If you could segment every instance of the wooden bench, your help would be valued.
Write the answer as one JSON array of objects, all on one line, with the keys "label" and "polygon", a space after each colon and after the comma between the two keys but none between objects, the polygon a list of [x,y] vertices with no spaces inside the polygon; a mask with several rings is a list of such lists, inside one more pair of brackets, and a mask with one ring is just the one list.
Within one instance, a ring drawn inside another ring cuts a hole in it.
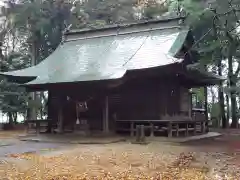
[{"label": "wooden bench", "polygon": [[40,119],[38,120],[27,120],[26,119],[25,124],[27,127],[27,133],[31,133],[33,132],[37,134],[38,134],[42,131],[41,130],[45,129],[43,130],[46,131],[49,125],[49,123],[53,122],[49,119],[45,120],[46,119]]},{"label": "wooden bench", "polygon": [[[158,129],[158,126],[155,126],[153,122],[151,121],[153,120],[116,120],[116,123],[119,123],[124,124],[122,123],[129,124],[130,122],[130,128],[120,128],[117,126],[118,128],[115,130],[120,131],[129,132],[131,136],[135,136],[134,135],[136,132],[136,125],[144,125],[144,129],[146,130],[149,129],[150,131],[150,135],[153,136],[154,136],[154,132]],[[159,121],[158,119],[157,121]]]},{"label": "wooden bench", "polygon": [[[196,132],[205,133],[205,121],[201,122],[203,121],[184,120],[182,121],[174,120],[169,120],[168,124],[168,128],[166,129],[168,133],[168,137],[172,137],[174,132],[178,138],[180,132],[184,132],[185,134],[185,136],[189,136],[189,133],[192,132],[194,136],[195,135],[198,133]],[[197,128],[199,123],[200,126],[202,127],[199,129]],[[181,125],[185,127],[180,128],[179,126]]]},{"label": "wooden bench", "polygon": [[[174,132],[178,138],[180,132],[184,132],[185,136],[188,136],[191,131],[195,136],[197,132],[204,133],[206,132],[205,123],[207,122],[203,121],[183,120],[116,120],[116,123],[121,124],[125,123],[129,125],[130,123],[130,128],[121,128],[120,126],[116,126],[119,127],[115,130],[120,131],[129,132],[132,137],[136,132],[136,125],[145,125],[144,130],[149,129],[150,131],[150,136],[154,136],[154,132],[167,132],[168,137],[172,137]],[[180,129],[180,126],[184,126],[182,127]]]}]

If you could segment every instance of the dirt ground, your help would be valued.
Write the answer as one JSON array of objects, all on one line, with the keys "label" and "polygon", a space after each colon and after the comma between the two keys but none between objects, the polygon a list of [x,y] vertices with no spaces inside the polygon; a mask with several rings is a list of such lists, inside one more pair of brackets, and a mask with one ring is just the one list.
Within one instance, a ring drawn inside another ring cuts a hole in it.
[{"label": "dirt ground", "polygon": [[132,144],[129,142],[124,142],[105,145],[76,145],[69,148],[62,149],[62,148],[52,150],[48,149],[42,150],[44,153],[35,153],[9,154],[0,161],[0,179],[28,180],[32,179],[41,180],[69,180],[92,179],[126,179],[130,180],[134,179],[184,180],[212,180],[231,179],[233,180],[240,179],[240,135],[228,133],[224,133],[224,135],[215,139],[190,142],[182,144],[175,144],[155,141],[145,145]]},{"label": "dirt ground", "polygon": [[13,138],[17,138],[17,136],[24,134],[26,134],[26,131],[24,130],[16,130],[14,131],[0,131],[0,139],[6,139]]}]

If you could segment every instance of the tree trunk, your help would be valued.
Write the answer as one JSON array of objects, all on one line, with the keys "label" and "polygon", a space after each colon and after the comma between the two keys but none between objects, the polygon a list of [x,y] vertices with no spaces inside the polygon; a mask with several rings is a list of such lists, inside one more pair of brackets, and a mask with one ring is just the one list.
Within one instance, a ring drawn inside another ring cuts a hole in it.
[{"label": "tree trunk", "polygon": [[[220,113],[219,117],[218,122],[222,121],[222,128],[226,128],[228,124],[227,121],[227,119],[225,113],[224,95],[223,90],[223,84],[221,81],[218,90],[218,97],[220,109]],[[221,76],[222,76],[222,62],[223,56],[222,58],[221,48],[218,48],[214,53],[215,58],[217,61],[217,67],[218,75]],[[217,40],[218,40],[217,28],[215,24],[213,26],[213,33],[216,41]],[[228,55],[231,53],[231,50],[229,50]],[[231,63],[232,65],[232,62]]]},{"label": "tree trunk", "polygon": [[237,106],[236,102],[236,98],[235,91],[234,92],[233,87],[236,87],[236,84],[234,78],[235,80],[233,72],[233,59],[231,51],[231,47],[230,46],[230,51],[228,57],[228,65],[229,67],[228,72],[229,86],[231,90],[230,93],[231,109],[231,115],[232,119],[231,128],[237,128],[238,126],[238,121],[236,111],[236,107],[237,109],[236,104]]},{"label": "tree trunk", "polygon": [[[32,44],[32,53],[31,66],[35,66],[36,64],[36,57],[37,57],[36,53],[37,49],[37,44],[35,39]],[[37,118],[37,112],[36,107],[30,107],[30,119],[32,120],[36,120]],[[36,101],[36,92],[32,92],[31,94],[33,102],[35,99]]]},{"label": "tree trunk", "polygon": [[52,121],[50,122],[52,123],[48,123],[47,132],[47,133],[51,133],[51,129],[53,128],[52,124],[53,126],[53,119],[51,118],[53,118],[51,109],[52,107],[52,101],[51,103],[52,94],[50,90],[48,92],[48,97],[46,105],[48,107],[44,107],[47,108],[47,119]]},{"label": "tree trunk", "polygon": [[43,119],[43,107],[41,107],[40,110],[40,119]]},{"label": "tree trunk", "polygon": [[42,118],[43,120],[44,112],[47,111],[46,106],[45,106],[48,100],[45,96],[44,93],[45,92],[40,92],[40,96],[41,102],[43,101],[43,103],[40,104],[42,105],[40,111],[41,120]]},{"label": "tree trunk", "polygon": [[214,99],[216,98],[214,94],[215,93],[212,86],[211,88],[210,86],[211,98],[211,103],[214,104],[215,104],[216,100]]},{"label": "tree trunk", "polygon": [[12,114],[14,123],[15,124],[19,123],[17,121],[17,119],[18,113],[16,112],[15,112]]},{"label": "tree trunk", "polygon": [[[229,98],[229,96],[230,95],[226,94],[226,101],[227,111],[226,116],[228,124],[229,127],[230,112]],[[228,85],[227,84],[227,86],[228,86]]]},{"label": "tree trunk", "polygon": [[13,122],[14,124],[12,112],[8,112],[7,114],[9,119],[9,124],[12,129],[13,126]]},{"label": "tree trunk", "polygon": [[236,99],[235,92],[234,94],[232,91],[230,100],[231,102],[231,107],[232,117],[232,121],[231,128],[237,128],[238,126],[238,121],[236,111]]},{"label": "tree trunk", "polygon": [[207,87],[204,87],[204,102],[205,114],[206,124],[205,122],[206,128],[206,132],[210,131],[209,130],[209,125],[208,127],[209,122],[208,115],[208,91]]},{"label": "tree trunk", "polygon": [[[227,128],[228,124],[227,119],[225,113],[224,95],[223,92],[223,86],[222,82],[221,82],[218,89],[218,94],[220,109],[220,118],[222,121],[222,128]],[[219,60],[218,63],[218,75],[221,76],[222,76],[222,60]]]}]

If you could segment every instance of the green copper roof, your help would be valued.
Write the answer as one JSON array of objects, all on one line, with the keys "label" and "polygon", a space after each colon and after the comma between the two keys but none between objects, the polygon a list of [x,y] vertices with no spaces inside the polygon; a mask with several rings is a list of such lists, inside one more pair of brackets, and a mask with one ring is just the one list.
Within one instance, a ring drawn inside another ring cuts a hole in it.
[{"label": "green copper roof", "polygon": [[190,64],[186,66],[186,71],[188,79],[195,83],[195,84],[199,84],[200,86],[207,85],[213,85],[221,83],[221,82],[226,80],[226,77],[220,76],[215,74],[211,72],[209,72],[205,70],[201,67],[199,63],[194,63],[196,64]]},{"label": "green copper roof", "polygon": [[188,30],[173,26],[175,27],[159,28],[151,28],[147,30],[129,32],[117,32],[99,35],[94,33],[89,36],[84,36],[72,39],[69,39],[58,47],[51,55],[39,64],[33,67],[11,72],[3,73],[4,75],[26,77],[36,77],[36,79],[26,84],[30,85],[39,84],[59,83],[70,82],[87,81],[102,80],[115,79],[123,77],[127,71],[139,69],[155,67],[181,62],[182,60],[174,57],[180,50],[185,40],[188,33]]}]

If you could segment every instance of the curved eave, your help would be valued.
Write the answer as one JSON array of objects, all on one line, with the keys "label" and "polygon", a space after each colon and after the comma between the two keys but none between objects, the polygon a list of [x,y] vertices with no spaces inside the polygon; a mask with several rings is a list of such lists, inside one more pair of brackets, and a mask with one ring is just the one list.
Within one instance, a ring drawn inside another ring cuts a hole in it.
[{"label": "curved eave", "polygon": [[81,81],[81,83],[79,83],[79,81],[70,82],[52,83],[38,84],[34,83],[34,80],[29,83],[21,84],[20,86],[27,88],[28,91],[45,91],[49,89],[49,88],[53,88],[58,89],[58,88],[62,89],[64,87],[68,87],[74,91],[74,90],[77,86],[79,88],[80,86],[82,90],[87,89],[88,89],[89,92],[89,89],[97,89],[99,90],[108,87],[110,88],[115,87],[125,82],[126,78],[125,74],[124,76],[120,78],[110,79],[97,80],[89,81]]},{"label": "curved eave", "polygon": [[5,72],[0,72],[0,76],[2,76],[6,77],[9,81],[18,83],[22,84],[20,83],[26,83],[33,80],[37,77],[37,73],[39,72],[37,67],[35,66],[31,66],[33,67],[30,67],[18,70]]},{"label": "curved eave", "polygon": [[4,72],[0,72],[0,75],[10,76],[29,77],[33,77],[37,76],[37,69],[39,69],[35,67],[37,66],[32,66],[30,67],[29,67],[22,69],[12,71]]},{"label": "curved eave", "polygon": [[17,76],[1,73],[0,72],[0,76],[2,76],[6,78],[7,78],[8,81],[20,84],[24,84],[29,82],[32,81],[38,77],[34,76],[36,77],[32,76]]},{"label": "curved eave", "polygon": [[221,83],[221,82],[226,80],[226,77],[220,76],[211,72],[206,71],[196,67],[198,66],[193,64],[192,64],[187,66],[187,71],[186,76],[192,81],[193,85],[197,85],[201,86],[208,85],[216,85]]},{"label": "curved eave", "polygon": [[55,88],[55,89],[67,87],[69,91],[69,89],[73,89],[81,87],[82,91],[84,89],[95,88],[99,89],[104,88],[113,88],[118,86],[122,84],[127,80],[132,79],[144,77],[154,77],[163,75],[163,74],[171,72],[172,69],[176,67],[183,62],[181,61],[182,62],[178,62],[150,68],[140,69],[128,70],[121,73],[123,73],[121,76],[108,78],[89,81],[90,80],[82,81],[78,81],[55,83],[51,83],[37,84],[40,82],[36,80],[34,80],[28,83],[20,85],[24,87],[25,87],[30,91],[44,91],[49,89],[50,88]]}]

